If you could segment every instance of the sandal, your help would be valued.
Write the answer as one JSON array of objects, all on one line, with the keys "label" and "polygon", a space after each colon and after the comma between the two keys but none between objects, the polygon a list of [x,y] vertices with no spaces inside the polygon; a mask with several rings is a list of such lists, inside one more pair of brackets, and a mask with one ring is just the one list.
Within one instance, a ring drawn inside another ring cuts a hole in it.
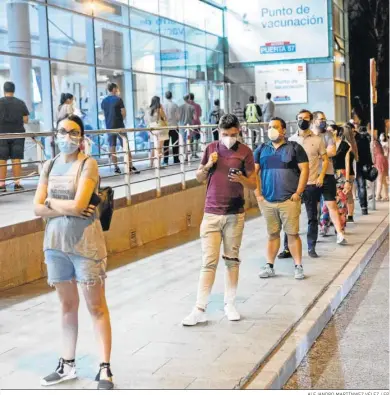
[{"label": "sandal", "polygon": [[[113,375],[110,368],[110,363],[102,363],[101,362],[99,371],[94,381],[98,381],[98,385],[97,389],[100,390],[111,390],[114,388],[114,384],[112,380]],[[109,377],[105,379],[101,379],[101,373],[103,369],[107,369],[107,377]]]}]

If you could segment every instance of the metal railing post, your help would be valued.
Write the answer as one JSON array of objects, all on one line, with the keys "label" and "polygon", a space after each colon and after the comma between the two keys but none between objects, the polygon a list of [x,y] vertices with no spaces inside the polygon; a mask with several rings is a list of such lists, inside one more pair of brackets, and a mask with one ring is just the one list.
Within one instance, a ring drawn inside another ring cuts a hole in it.
[{"label": "metal railing post", "polygon": [[249,141],[249,145],[251,148],[253,152],[254,149],[253,132],[253,131],[249,126],[247,128]]},{"label": "metal railing post", "polygon": [[260,127],[260,143],[262,143],[262,145],[265,141],[265,134],[264,129],[261,125]]},{"label": "metal railing post", "polygon": [[207,132],[201,129],[199,129],[200,133],[201,148],[202,154],[205,151],[206,147],[206,137],[207,139],[206,134]]},{"label": "metal railing post", "polygon": [[31,139],[35,142],[37,151],[37,160],[40,162],[37,167],[38,167],[38,173],[41,174],[44,162],[45,162],[45,158],[44,147],[41,141],[38,140],[34,137]]},{"label": "metal railing post", "polygon": [[127,205],[131,205],[131,155],[128,137],[126,133],[124,133],[122,137],[124,143],[123,145],[123,149],[125,153],[124,158],[125,166],[125,170],[124,175],[126,186],[126,195]]},{"label": "metal railing post", "polygon": [[183,136],[183,132],[181,130],[179,133],[179,150],[180,168],[181,176],[182,190],[185,190],[186,188],[185,166],[185,157],[184,153],[185,147],[184,149],[185,141],[185,140]]},{"label": "metal railing post", "polygon": [[153,160],[155,165],[155,169],[156,187],[156,198],[161,197],[161,185],[160,168],[161,164],[160,160],[161,160],[159,149],[159,139],[157,134],[153,134],[154,148],[154,150],[155,156]]}]

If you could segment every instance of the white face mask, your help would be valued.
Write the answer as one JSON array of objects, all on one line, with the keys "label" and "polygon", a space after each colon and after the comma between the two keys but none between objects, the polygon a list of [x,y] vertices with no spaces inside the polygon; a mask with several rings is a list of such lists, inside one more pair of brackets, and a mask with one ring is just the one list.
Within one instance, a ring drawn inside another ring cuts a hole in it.
[{"label": "white face mask", "polygon": [[273,128],[269,128],[268,131],[268,137],[269,137],[271,141],[275,141],[279,139],[280,135],[279,131],[277,129]]},{"label": "white face mask", "polygon": [[237,137],[225,136],[224,135],[221,139],[222,142],[228,149],[232,148],[237,141]]}]

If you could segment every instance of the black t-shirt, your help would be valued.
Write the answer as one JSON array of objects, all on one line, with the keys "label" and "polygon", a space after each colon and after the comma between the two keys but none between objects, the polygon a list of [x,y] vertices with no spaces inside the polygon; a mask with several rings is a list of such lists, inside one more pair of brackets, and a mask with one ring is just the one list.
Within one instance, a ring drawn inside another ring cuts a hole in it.
[{"label": "black t-shirt", "polygon": [[346,168],[346,164],[345,159],[346,155],[350,148],[349,144],[344,141],[341,141],[337,149],[336,155],[333,157],[333,161],[334,169],[337,170],[345,170]]},{"label": "black t-shirt", "polygon": [[14,97],[9,96],[0,98],[0,133],[25,133],[23,118],[24,116],[28,116],[29,112],[27,108],[25,103],[21,100]]},{"label": "black t-shirt", "polygon": [[106,129],[116,129],[125,127],[123,120],[123,115],[122,117],[121,109],[125,108],[123,101],[120,97],[113,95],[108,95],[102,102],[101,107],[104,112],[105,117]]}]

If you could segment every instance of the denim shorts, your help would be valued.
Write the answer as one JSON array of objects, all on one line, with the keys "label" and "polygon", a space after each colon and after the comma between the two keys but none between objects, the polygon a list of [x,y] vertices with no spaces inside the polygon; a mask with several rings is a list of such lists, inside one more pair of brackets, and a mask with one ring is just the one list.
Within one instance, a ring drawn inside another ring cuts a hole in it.
[{"label": "denim shorts", "polygon": [[0,160],[4,160],[7,161],[8,159],[15,160],[19,159],[20,160],[24,159],[24,157],[25,139],[12,139],[8,140],[0,140]]},{"label": "denim shorts", "polygon": [[75,280],[79,283],[90,285],[92,285],[99,281],[100,283],[106,276],[105,272],[106,270],[107,259],[100,260],[98,261],[77,255],[64,253],[58,250],[47,250],[44,252],[45,256],[45,262],[47,266],[48,280],[49,285],[54,285],[52,284]]}]

